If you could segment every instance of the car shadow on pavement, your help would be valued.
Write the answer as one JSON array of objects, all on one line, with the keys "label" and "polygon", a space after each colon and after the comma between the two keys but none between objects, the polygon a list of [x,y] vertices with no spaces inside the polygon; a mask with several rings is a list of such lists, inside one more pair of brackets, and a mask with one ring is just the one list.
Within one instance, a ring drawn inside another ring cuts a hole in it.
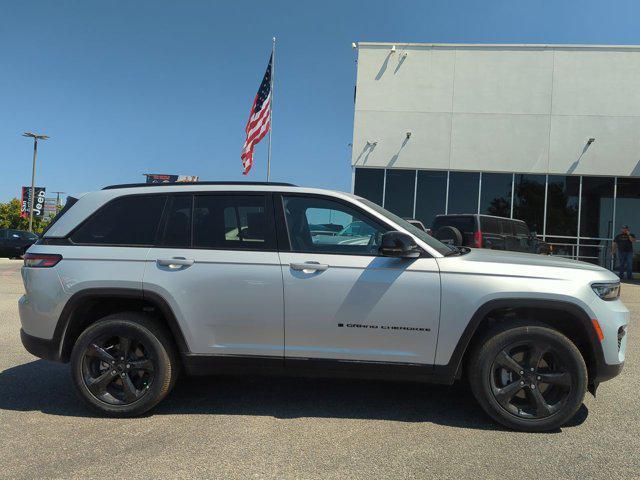
[{"label": "car shadow on pavement", "polygon": [[[283,419],[292,419],[305,417],[384,420],[406,422],[426,422],[448,426],[486,430],[501,430],[500,426],[487,417],[464,384],[446,386],[404,382],[391,382],[358,380],[239,376],[220,376],[216,377],[181,377],[175,387],[173,393],[152,411],[149,415],[205,414],[270,416]],[[68,365],[39,360],[0,371],[0,410],[40,411],[46,414],[82,417],[96,417],[77,399],[73,391]],[[588,408],[584,404],[565,428],[582,424],[588,416]]]}]

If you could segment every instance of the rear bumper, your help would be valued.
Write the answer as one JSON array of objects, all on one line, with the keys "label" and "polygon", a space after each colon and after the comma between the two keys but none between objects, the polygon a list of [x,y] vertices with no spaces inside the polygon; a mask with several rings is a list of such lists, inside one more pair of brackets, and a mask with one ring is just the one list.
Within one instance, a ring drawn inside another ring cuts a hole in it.
[{"label": "rear bumper", "polygon": [[21,329],[20,332],[21,340],[23,345],[28,352],[37,357],[54,361],[60,361],[58,345],[54,340],[40,338],[28,334]]}]

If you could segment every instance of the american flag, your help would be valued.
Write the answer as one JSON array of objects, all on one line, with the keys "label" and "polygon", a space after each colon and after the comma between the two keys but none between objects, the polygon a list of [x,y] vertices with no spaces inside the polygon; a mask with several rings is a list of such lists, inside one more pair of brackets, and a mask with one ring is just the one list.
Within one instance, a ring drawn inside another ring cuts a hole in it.
[{"label": "american flag", "polygon": [[273,54],[272,54],[264,76],[254,100],[250,113],[249,119],[245,128],[246,138],[241,155],[244,176],[248,174],[253,165],[253,154],[254,146],[259,143],[270,129],[271,123],[271,100],[272,96],[271,87],[271,81]]}]

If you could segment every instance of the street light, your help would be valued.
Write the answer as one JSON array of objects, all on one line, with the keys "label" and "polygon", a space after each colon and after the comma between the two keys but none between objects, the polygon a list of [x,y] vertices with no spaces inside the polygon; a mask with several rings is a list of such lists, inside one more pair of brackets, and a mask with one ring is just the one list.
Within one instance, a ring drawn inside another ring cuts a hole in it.
[{"label": "street light", "polygon": [[38,140],[46,140],[50,138],[45,135],[41,135],[35,134],[31,132],[26,132],[22,134],[25,137],[29,137],[34,139],[34,148],[32,170],[32,175],[30,195],[30,208],[29,227],[29,231],[32,232],[33,230],[33,212],[34,208],[35,186],[35,172],[36,166],[37,150]]},{"label": "street light", "polygon": [[52,193],[56,194],[56,208],[60,206],[60,196],[61,194],[65,194],[67,192],[58,191],[54,191],[50,193]]}]

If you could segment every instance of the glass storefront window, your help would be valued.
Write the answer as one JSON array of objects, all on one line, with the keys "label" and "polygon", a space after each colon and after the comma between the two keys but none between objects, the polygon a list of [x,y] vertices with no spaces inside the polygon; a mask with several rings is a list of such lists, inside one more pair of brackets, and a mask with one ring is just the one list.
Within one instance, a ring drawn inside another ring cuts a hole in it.
[{"label": "glass storefront window", "polygon": [[560,256],[572,259],[576,259],[578,250],[577,243],[577,239],[573,238],[565,238],[551,237],[547,236],[545,242],[552,246],[552,255]]},{"label": "glass storefront window", "polygon": [[406,218],[413,218],[413,210],[416,170],[397,170],[387,170],[385,191],[384,208],[401,217]]},{"label": "glass storefront window", "polygon": [[[629,225],[631,233],[635,235],[636,239],[640,239],[640,178],[622,178],[618,177],[617,182],[616,212],[615,215],[615,230],[612,237],[620,233],[623,225]],[[634,245],[634,271],[638,271],[640,258],[638,254],[639,248],[638,241]]]},{"label": "glass storefront window", "polygon": [[431,226],[436,215],[445,213],[445,209],[447,177],[447,171],[427,171],[419,170],[417,176],[416,208],[415,217],[422,222],[428,228]]},{"label": "glass storefront window", "polygon": [[482,173],[481,190],[480,213],[485,214],[504,217],[510,217],[511,213],[511,206],[512,174],[492,173]]},{"label": "glass storefront window", "polygon": [[[427,170],[387,169],[385,182],[385,170],[380,168],[355,168],[354,193],[382,205],[384,192],[384,207],[401,216],[407,218],[414,216],[430,228],[436,215],[445,213],[447,197],[447,175],[449,180],[448,214],[478,212],[478,189],[481,188],[479,210],[481,214],[509,217],[513,210],[513,218],[524,220],[532,231],[542,238],[544,228],[546,241],[554,245],[554,255],[564,256],[598,264],[610,268],[617,263],[611,253],[611,242],[624,224],[629,224],[638,241],[634,246],[638,257],[634,259],[634,267],[640,268],[640,178],[616,177],[578,176],[494,173],[483,173],[480,185],[480,172],[454,172]],[[545,218],[545,183],[547,185],[546,223]]]},{"label": "glass storefront window", "polygon": [[577,236],[578,210],[578,200],[580,177],[574,176],[564,176],[548,175],[548,181],[547,202],[546,235]]},{"label": "glass storefront window", "polygon": [[450,172],[449,179],[448,214],[460,214],[477,213],[478,205],[479,172]]},{"label": "glass storefront window", "polygon": [[384,173],[384,169],[364,168],[356,168],[355,175],[354,190],[354,194],[370,200],[378,205],[382,205],[383,199]]},{"label": "glass storefront window", "polygon": [[611,238],[613,225],[613,208],[614,186],[615,181],[613,177],[582,177],[582,192],[580,222],[580,236],[584,237],[603,238]]},{"label": "glass storefront window", "polygon": [[545,197],[545,187],[546,175],[516,174],[514,184],[514,206],[513,217],[525,221],[533,233],[542,234],[543,230],[544,203]]},{"label": "glass storefront window", "polygon": [[640,178],[622,178],[618,177],[617,182],[617,195],[616,204],[615,227],[614,236],[620,233],[621,227],[626,224],[629,225],[631,231],[637,238],[640,233]]},{"label": "glass storefront window", "polygon": [[611,268],[612,266],[612,262],[611,241],[607,240],[598,240],[580,239],[579,254],[579,260]]}]

